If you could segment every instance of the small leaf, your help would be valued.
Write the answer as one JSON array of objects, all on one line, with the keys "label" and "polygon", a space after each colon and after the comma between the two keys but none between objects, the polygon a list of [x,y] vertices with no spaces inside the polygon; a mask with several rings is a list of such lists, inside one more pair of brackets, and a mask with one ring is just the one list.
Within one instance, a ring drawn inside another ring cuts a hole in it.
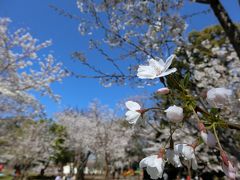
[{"label": "small leaf", "polygon": [[184,78],[184,86],[187,87],[189,83],[190,77],[190,73],[189,72],[187,73],[186,74]]}]

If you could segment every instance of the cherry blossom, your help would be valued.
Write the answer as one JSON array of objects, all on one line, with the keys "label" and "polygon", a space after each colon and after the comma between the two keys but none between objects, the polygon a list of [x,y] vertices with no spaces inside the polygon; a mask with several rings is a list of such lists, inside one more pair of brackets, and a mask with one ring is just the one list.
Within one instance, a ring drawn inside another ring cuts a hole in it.
[{"label": "cherry blossom", "polygon": [[166,114],[167,117],[170,122],[174,122],[175,123],[179,122],[183,120],[183,110],[182,108],[175,105],[174,106],[170,106],[169,108],[165,110]]},{"label": "cherry blossom", "polygon": [[198,167],[196,158],[194,153],[194,149],[191,145],[185,144],[178,144],[174,146],[174,149],[175,153],[179,154],[178,155],[183,157],[186,161],[190,162],[190,163],[192,167],[192,169],[196,170]]},{"label": "cherry blossom", "polygon": [[42,110],[42,107],[37,99],[33,96],[32,92],[38,92],[42,95],[48,95],[57,100],[60,98],[52,92],[51,85],[54,82],[60,81],[69,74],[63,70],[63,64],[56,61],[52,54],[46,54],[46,56],[42,56],[37,52],[42,49],[46,48],[52,44],[50,40],[40,43],[39,40],[34,38],[26,29],[21,28],[12,32],[9,27],[11,20],[8,18],[0,18],[0,75],[0,116],[9,116],[24,115],[26,116],[39,114]]},{"label": "cherry blossom", "polygon": [[151,177],[153,179],[157,179],[162,177],[163,172],[165,164],[165,161],[161,158],[163,157],[158,157],[158,155],[153,155],[149,156],[145,158],[140,161],[140,168],[146,168],[147,172]]},{"label": "cherry blossom", "polygon": [[153,79],[166,76],[172,73],[176,72],[177,69],[175,68],[169,69],[170,65],[171,65],[173,60],[175,57],[175,55],[171,55],[171,56],[167,58],[166,62],[159,58],[159,60],[151,59],[148,61],[149,65],[141,65],[139,66],[137,76],[141,79]]},{"label": "cherry blossom", "polygon": [[138,103],[131,101],[127,101],[125,104],[128,109],[130,109],[126,112],[125,116],[126,114],[126,120],[131,124],[135,124],[141,115],[140,109],[141,111],[141,107]]},{"label": "cherry blossom", "polygon": [[221,108],[226,104],[229,102],[230,97],[232,94],[232,90],[224,88],[214,88],[210,89],[207,93],[207,100],[209,104],[213,107],[217,108]]},{"label": "cherry blossom", "polygon": [[175,151],[171,149],[167,149],[166,153],[167,161],[173,165],[173,166],[177,167],[181,167],[182,166],[178,153],[177,155]]}]

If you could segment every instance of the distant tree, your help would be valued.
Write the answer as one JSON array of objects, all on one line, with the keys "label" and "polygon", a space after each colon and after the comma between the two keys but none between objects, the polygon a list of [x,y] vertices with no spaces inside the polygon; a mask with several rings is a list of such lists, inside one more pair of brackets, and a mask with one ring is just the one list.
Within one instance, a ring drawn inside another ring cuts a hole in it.
[{"label": "distant tree", "polygon": [[131,131],[122,125],[122,121],[118,121],[117,118],[111,110],[104,106],[94,101],[86,111],[82,111],[75,109],[68,109],[64,111],[57,114],[56,117],[57,120],[60,125],[66,128],[66,134],[67,132],[66,141],[67,145],[70,151],[73,152],[73,157],[72,162],[74,163],[74,167],[77,167],[77,179],[84,179],[84,168],[86,167],[88,159],[91,154],[104,162],[105,175],[107,180],[110,174],[110,170],[113,166],[115,161],[122,161],[126,157],[125,150],[131,137]]},{"label": "distant tree", "polygon": [[[53,149],[51,145],[54,139],[54,134],[50,130],[51,122],[44,120],[37,121],[37,122],[30,119],[25,119],[20,123],[18,122],[14,127],[11,123],[11,126],[6,125],[5,127],[8,127],[8,130],[0,139],[6,142],[1,145],[1,157],[5,157],[5,158],[11,165],[18,166],[20,171],[21,171],[21,175],[20,179],[27,179],[28,175],[30,169],[36,166],[42,166],[44,170],[47,167],[50,161],[53,154]],[[2,125],[9,122],[2,122],[1,125]]]},{"label": "distant tree", "polygon": [[67,138],[66,142],[69,149],[69,151],[73,153],[73,157],[72,161],[77,170],[76,178],[80,180],[84,179],[84,170],[86,166],[89,157],[92,152],[91,150],[93,147],[95,143],[95,133],[96,123],[93,119],[89,119],[80,112],[80,111],[72,109],[66,109],[66,110],[57,114],[56,117],[57,120],[60,125],[66,128]]},{"label": "distant tree", "polygon": [[105,179],[110,179],[110,170],[114,171],[114,166],[116,162],[124,162],[125,158],[127,158],[127,154],[126,151],[133,134],[133,130],[127,128],[126,124],[120,119],[107,107],[103,106],[97,102],[91,104],[89,112],[87,113],[89,117],[96,120],[96,130],[95,128],[96,134],[94,148],[94,153],[99,159],[103,159],[105,165],[104,170],[105,168]]},{"label": "distant tree", "polygon": [[39,44],[37,39],[33,38],[29,32],[22,28],[18,29],[12,33],[9,29],[9,23],[12,21],[8,18],[1,18],[0,21],[0,118],[3,118],[11,116],[20,116],[39,115],[39,112],[42,112],[42,107],[36,98],[32,94],[33,91],[41,93],[41,95],[48,95],[58,100],[58,96],[53,93],[50,86],[53,82],[60,81],[68,74],[63,69],[61,63],[55,63],[54,57],[50,54],[46,55],[44,58],[37,54],[41,50],[51,45],[51,41],[46,41]]},{"label": "distant tree", "polygon": [[67,132],[65,127],[56,123],[55,123],[51,126],[50,130],[54,135],[54,140],[51,146],[52,146],[53,150],[53,155],[51,156],[51,160],[57,165],[58,165],[61,171],[62,173],[63,171],[63,166],[72,161],[73,157],[73,151],[72,153],[71,148],[68,147],[67,141],[68,137]]}]

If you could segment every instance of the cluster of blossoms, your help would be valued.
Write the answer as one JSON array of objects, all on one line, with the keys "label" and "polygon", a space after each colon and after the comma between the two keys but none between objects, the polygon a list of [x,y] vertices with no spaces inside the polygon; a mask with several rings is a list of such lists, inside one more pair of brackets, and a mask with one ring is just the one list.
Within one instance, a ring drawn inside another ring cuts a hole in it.
[{"label": "cluster of blossoms", "polygon": [[[195,154],[195,150],[199,143],[198,139],[195,143],[191,144],[182,143],[173,145],[172,133],[169,138],[170,142],[170,146],[166,149],[167,141],[165,146],[161,147],[157,155],[152,155],[143,159],[140,163],[140,168],[146,168],[146,170],[152,179],[157,179],[162,177],[166,161],[176,167],[182,167],[183,165],[194,170],[198,169],[198,165]],[[220,150],[222,161],[222,168],[227,177],[231,179],[235,179],[236,175],[236,169],[232,162],[230,161],[225,152],[222,148],[217,135],[214,127],[214,134],[209,130],[205,127],[204,123],[200,120],[199,116],[195,111],[193,107],[192,109],[195,117],[198,121],[198,129],[199,129],[201,138],[206,145],[211,148],[215,148]],[[137,76],[141,79],[149,79],[162,78],[177,71],[176,68],[169,69],[175,56],[171,55],[165,62],[161,59],[158,60],[152,59],[149,60],[149,65],[139,65],[138,72]],[[232,90],[220,87],[222,88],[214,88],[210,89],[207,93],[206,100],[212,108],[222,108],[229,103],[229,100],[232,94]],[[147,111],[154,109],[160,109],[158,108],[150,108],[144,109],[136,102],[128,101],[125,103],[128,110],[126,113],[126,120],[131,124],[136,124],[139,118],[144,116]],[[164,111],[168,120],[169,124],[178,124],[186,120],[184,117],[184,108],[176,105],[171,105]],[[158,90],[157,93],[163,95],[167,95],[171,93],[171,91],[167,86]]]},{"label": "cluster of blossoms", "polygon": [[[136,78],[135,73],[136,68],[140,61],[142,61],[148,56],[161,57],[161,52],[168,51],[168,46],[166,44],[172,45],[172,43],[183,44],[183,33],[187,27],[184,17],[179,14],[179,11],[184,4],[184,0],[153,0],[136,1],[100,0],[76,0],[80,13],[77,17],[80,21],[78,29],[81,35],[89,36],[89,45],[91,49],[96,49],[100,55],[104,57],[112,68],[112,71],[105,72],[104,68],[98,67],[90,68],[90,70],[94,72],[96,76],[91,76],[94,78],[99,78],[102,85],[106,87],[109,87],[114,84],[118,84],[122,85],[127,82],[143,86],[142,85],[142,81]],[[79,59],[82,64],[88,68],[92,66],[91,61],[83,55],[83,53],[78,51],[73,58]],[[119,58],[123,61],[129,62],[128,71],[123,71],[120,63]],[[94,33],[99,31],[101,29],[102,36],[91,38]],[[107,51],[116,52],[115,56],[111,56]],[[80,75],[84,77],[89,75]],[[64,14],[67,16],[68,12]]]},{"label": "cluster of blossoms", "polygon": [[[239,112],[239,108],[240,100],[239,102],[240,93],[239,89],[240,85],[239,81],[240,75],[240,63],[239,58],[233,47],[226,36],[223,30],[220,26],[211,26],[199,32],[193,32],[189,34],[189,43],[183,48],[178,48],[176,53],[181,62],[187,66],[186,70],[191,72],[192,81],[195,85],[193,89],[198,95],[198,91],[203,91],[206,87],[210,88],[217,87],[228,87],[233,90],[233,97],[230,104],[224,108],[224,112],[220,113],[223,118],[227,118],[229,122],[238,122]],[[230,135],[230,132],[225,132],[226,136]],[[210,34],[213,35],[211,39],[209,36]]]},{"label": "cluster of blossoms", "polygon": [[43,110],[37,99],[32,94],[33,91],[41,93],[41,95],[48,95],[56,99],[60,98],[52,92],[51,86],[52,82],[63,81],[61,80],[69,74],[63,69],[63,64],[56,61],[52,54],[48,54],[44,57],[40,56],[38,52],[43,49],[46,48],[52,44],[50,40],[40,43],[38,39],[36,39],[28,32],[25,29],[21,28],[13,32],[9,31],[9,23],[12,21],[8,18],[0,18],[0,105],[0,114],[5,116],[15,114],[25,113],[29,115],[30,108],[33,112],[33,114],[37,114]]}]

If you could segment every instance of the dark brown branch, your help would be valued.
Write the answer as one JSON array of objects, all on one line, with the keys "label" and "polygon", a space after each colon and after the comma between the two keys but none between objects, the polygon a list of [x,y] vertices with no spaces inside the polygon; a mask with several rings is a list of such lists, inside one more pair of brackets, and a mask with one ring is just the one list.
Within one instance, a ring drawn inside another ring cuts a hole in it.
[{"label": "dark brown branch", "polygon": [[[237,124],[229,122],[223,122],[226,123],[227,126],[231,129],[240,130],[240,124]],[[198,106],[195,108],[196,111],[204,114],[210,116],[210,114],[209,113],[205,111],[201,108]]]},{"label": "dark brown branch", "polygon": [[227,122],[228,127],[231,129],[240,130],[240,125],[238,124],[231,123]]},{"label": "dark brown branch", "polygon": [[210,0],[210,5],[224,30],[229,39],[229,40],[233,46],[240,60],[240,32],[238,28],[232,21],[230,17],[221,3],[220,0]]},{"label": "dark brown branch", "polygon": [[191,0],[194,2],[205,4],[209,4],[210,3],[209,0]]},{"label": "dark brown branch", "polygon": [[206,4],[209,4],[211,7],[214,13],[224,30],[229,40],[236,52],[240,60],[240,32],[238,28],[233,22],[222,4],[220,1],[221,0],[194,0],[194,2]]},{"label": "dark brown branch", "polygon": [[116,64],[115,60],[112,58],[101,48],[93,41],[92,42],[94,46],[106,59],[108,61],[111,63],[112,63],[113,66],[119,71],[121,75],[125,75],[124,74],[120,68],[118,64]]}]

